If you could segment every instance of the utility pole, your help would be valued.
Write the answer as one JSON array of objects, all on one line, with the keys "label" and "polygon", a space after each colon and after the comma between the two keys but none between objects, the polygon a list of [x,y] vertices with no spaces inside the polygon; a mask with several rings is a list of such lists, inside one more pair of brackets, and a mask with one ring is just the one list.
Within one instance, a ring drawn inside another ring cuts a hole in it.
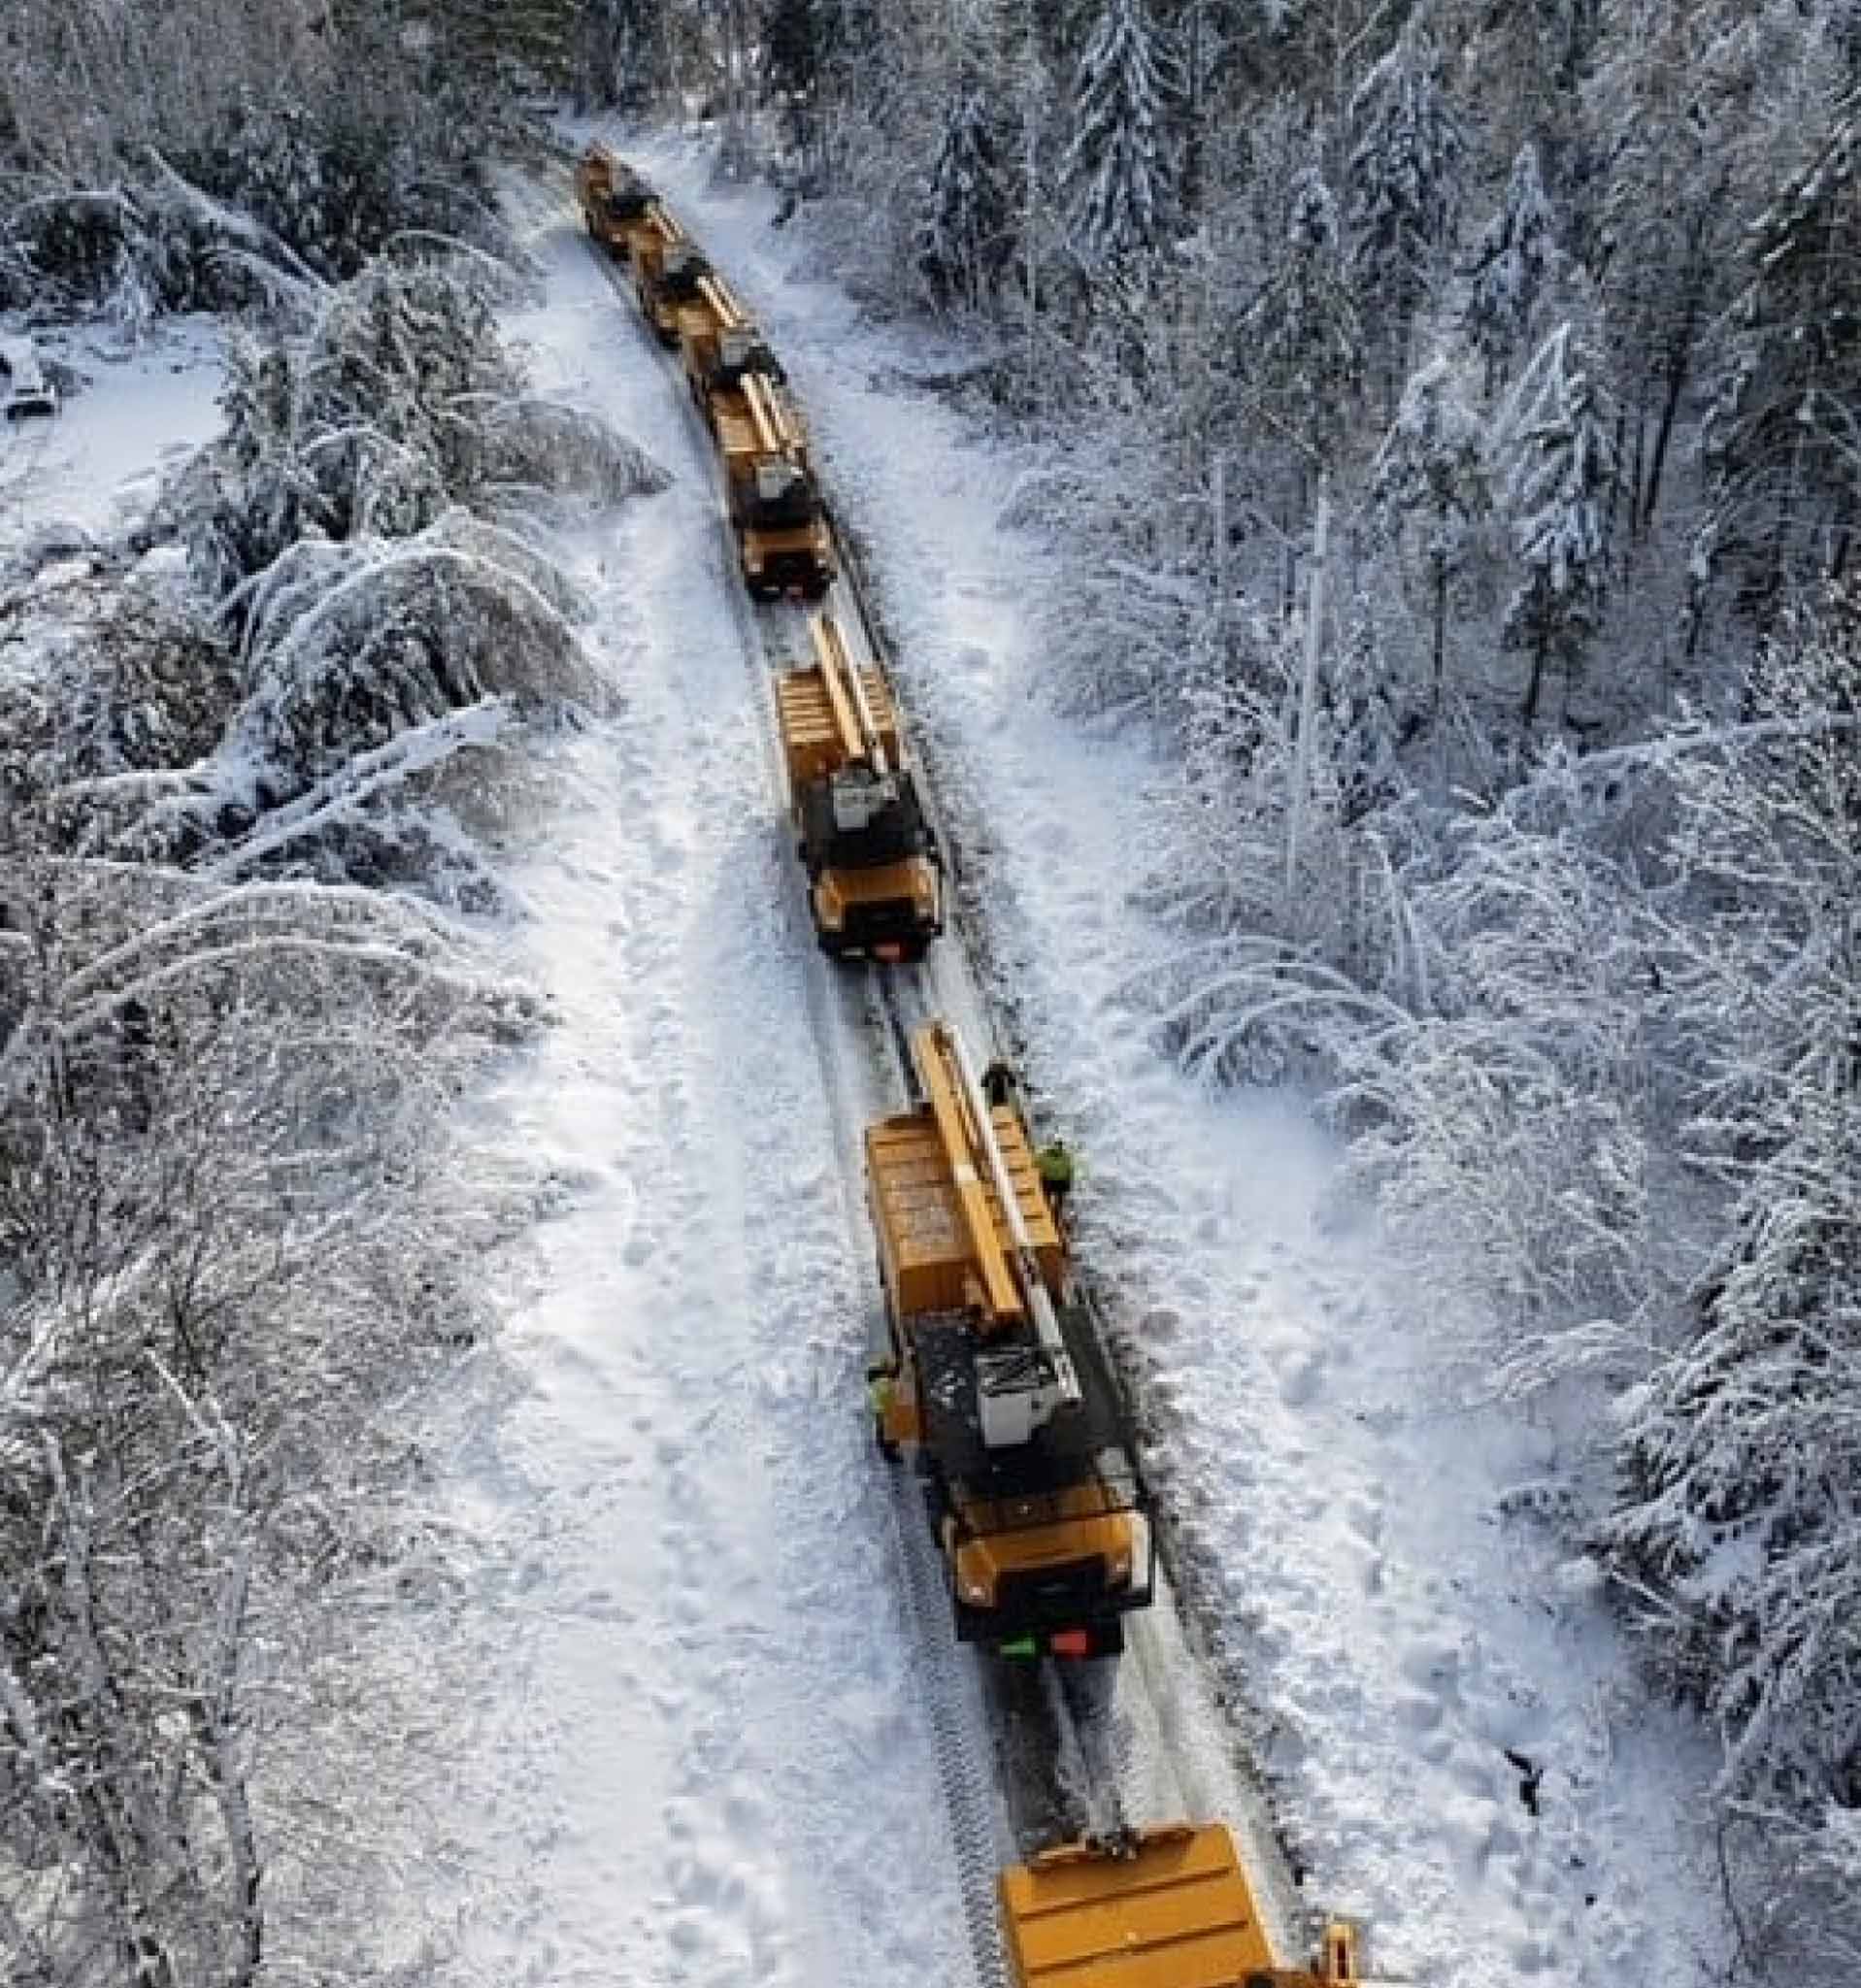
[{"label": "utility pole", "polygon": [[1286,835],[1282,914],[1289,922],[1294,905],[1313,758],[1317,678],[1320,652],[1329,519],[1328,474],[1321,471],[1317,495],[1304,655],[1299,692],[1294,758]]}]

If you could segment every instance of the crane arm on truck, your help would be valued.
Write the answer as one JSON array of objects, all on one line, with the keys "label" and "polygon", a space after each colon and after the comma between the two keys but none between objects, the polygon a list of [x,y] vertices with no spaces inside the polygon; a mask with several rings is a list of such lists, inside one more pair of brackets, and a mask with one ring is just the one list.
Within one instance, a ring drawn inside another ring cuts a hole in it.
[{"label": "crane arm on truck", "polygon": [[771,381],[751,374],[744,379],[742,385],[748,411],[754,427],[759,452],[770,455],[785,455],[799,466],[804,461],[805,440],[784,401]]},{"label": "crane arm on truck", "polygon": [[845,760],[863,760],[879,779],[885,780],[893,771],[877,717],[860,672],[848,652],[844,630],[830,617],[822,613],[813,620],[812,631],[816,656]]},{"label": "crane arm on truck", "polygon": [[[978,1356],[978,1381],[983,1439],[991,1446],[1019,1442],[1056,1411],[1080,1407],[1083,1393],[1020,1209],[1018,1199],[983,1092],[955,1029],[943,1020],[930,1023],[915,1039],[918,1068],[947,1156],[981,1285],[985,1319],[992,1332],[1031,1323],[1035,1344]],[[1009,1237],[1006,1247],[998,1232],[984,1178],[992,1190]]]},{"label": "crane arm on truck", "polygon": [[751,332],[754,328],[752,319],[724,281],[714,273],[700,279],[699,289],[701,298],[714,316],[720,332]]}]

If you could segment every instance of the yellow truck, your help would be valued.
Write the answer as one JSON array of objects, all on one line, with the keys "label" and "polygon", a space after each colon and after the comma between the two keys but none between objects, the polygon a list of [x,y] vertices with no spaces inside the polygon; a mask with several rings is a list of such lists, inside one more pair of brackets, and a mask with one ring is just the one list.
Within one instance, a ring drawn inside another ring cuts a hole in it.
[{"label": "yellow truck", "polygon": [[949,1582],[957,1637],[1010,1656],[1081,1658],[1115,1655],[1123,1646],[1123,1616],[1152,1602],[1155,1544],[1128,1421],[1069,1267],[1067,1251],[1043,1187],[1030,1136],[1012,1090],[980,1081],[954,1027],[940,1019],[918,1029],[911,1044],[921,1103],[866,1129],[866,1176],[886,1306],[887,1348],[869,1371],[878,1439],[887,1451],[908,1450],[916,1462]]},{"label": "yellow truck", "polygon": [[656,196],[644,180],[604,144],[593,142],[578,162],[575,178],[578,199],[589,236],[621,260],[629,259],[633,233],[644,220]]},{"label": "yellow truck", "polygon": [[1000,1894],[1003,1933],[1014,1988],[1356,1988],[1361,1980],[1356,1930],[1346,1921],[1331,1920],[1308,1968],[1279,1966],[1258,1914],[1253,1894],[1229,1829],[1219,1823],[1200,1826],[1178,1824],[1051,1850],[1001,1873]]},{"label": "yellow truck", "polygon": [[681,311],[678,323],[681,361],[692,395],[715,434],[718,412],[740,415],[745,413],[742,382],[747,374],[757,374],[779,385],[784,377],[752,316],[715,273],[699,280],[697,299]]},{"label": "yellow truck", "polygon": [[758,371],[742,375],[732,405],[713,404],[714,427],[723,459],[732,521],[737,533],[744,581],[754,598],[771,600],[788,592],[818,600],[838,577],[836,554],[800,419],[781,383]]},{"label": "yellow truck", "polygon": [[839,624],[823,613],[810,618],[814,662],[785,671],[778,680],[778,715],[793,822],[810,887],[810,908],[819,946],[831,956],[901,963],[920,960],[944,924],[942,859],[912,771],[904,761],[895,704],[881,668],[855,666]]},{"label": "yellow truck", "polygon": [[638,222],[626,224],[629,258],[634,266],[636,290],[640,306],[660,343],[671,349],[680,344],[680,311],[699,302],[699,284],[711,272],[703,253],[661,201],[653,200]]}]

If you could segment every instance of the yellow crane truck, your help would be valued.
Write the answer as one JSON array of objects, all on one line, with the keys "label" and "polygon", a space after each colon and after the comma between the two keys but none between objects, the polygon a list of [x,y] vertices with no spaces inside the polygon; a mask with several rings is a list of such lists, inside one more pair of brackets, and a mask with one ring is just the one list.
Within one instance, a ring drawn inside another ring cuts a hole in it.
[{"label": "yellow crane truck", "polygon": [[697,300],[680,312],[679,331],[681,359],[692,396],[715,433],[719,412],[742,416],[746,411],[741,383],[747,374],[758,374],[779,386],[785,378],[751,315],[715,273],[699,280]]},{"label": "yellow crane truck", "polygon": [[914,1453],[950,1584],[957,1637],[1013,1656],[1113,1656],[1123,1647],[1123,1616],[1152,1601],[1155,1546],[1128,1423],[1069,1268],[1064,1244],[1041,1181],[1026,1125],[1012,1093],[990,1101],[950,1023],[937,1019],[917,1031],[911,1044],[922,1103],[867,1128],[867,1180],[886,1303],[888,1348],[870,1371],[880,1442]]},{"label": "yellow crane truck", "polygon": [[743,373],[729,406],[721,399],[713,403],[714,425],[724,465],[732,522],[738,535],[742,573],[751,596],[766,600],[791,593],[817,600],[831,587],[837,575],[836,555],[801,421],[781,385],[761,372]]},{"label": "yellow crane truck", "polygon": [[831,956],[901,963],[920,960],[943,926],[943,879],[940,854],[912,772],[903,759],[895,703],[881,668],[855,666],[839,624],[823,613],[810,617],[815,662],[784,671],[777,685],[779,723],[798,851],[809,878],[811,911],[819,946]]},{"label": "yellow crane truck", "polygon": [[1002,1927],[1014,1988],[1357,1988],[1362,1979],[1356,1929],[1345,1920],[1329,1921],[1309,1967],[1279,1966],[1258,1914],[1253,1893],[1229,1830],[1220,1823],[1198,1826],[1176,1824],[1048,1851],[1001,1873]]},{"label": "yellow crane truck", "polygon": [[637,223],[628,224],[628,253],[634,267],[639,304],[660,343],[671,349],[679,346],[681,310],[699,302],[699,284],[711,272],[704,254],[662,202],[654,199]]},{"label": "yellow crane truck", "polygon": [[629,259],[633,234],[657,198],[645,181],[604,144],[591,143],[575,169],[577,194],[588,235],[621,260]]}]

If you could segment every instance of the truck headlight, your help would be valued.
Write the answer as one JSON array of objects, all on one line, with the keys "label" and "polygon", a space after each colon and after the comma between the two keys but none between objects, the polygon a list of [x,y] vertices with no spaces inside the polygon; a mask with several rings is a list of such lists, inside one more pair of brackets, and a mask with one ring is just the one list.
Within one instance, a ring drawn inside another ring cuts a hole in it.
[{"label": "truck headlight", "polygon": [[959,1595],[966,1604],[979,1607],[987,1606],[991,1599],[986,1583],[970,1576],[960,1576],[958,1582]]}]

